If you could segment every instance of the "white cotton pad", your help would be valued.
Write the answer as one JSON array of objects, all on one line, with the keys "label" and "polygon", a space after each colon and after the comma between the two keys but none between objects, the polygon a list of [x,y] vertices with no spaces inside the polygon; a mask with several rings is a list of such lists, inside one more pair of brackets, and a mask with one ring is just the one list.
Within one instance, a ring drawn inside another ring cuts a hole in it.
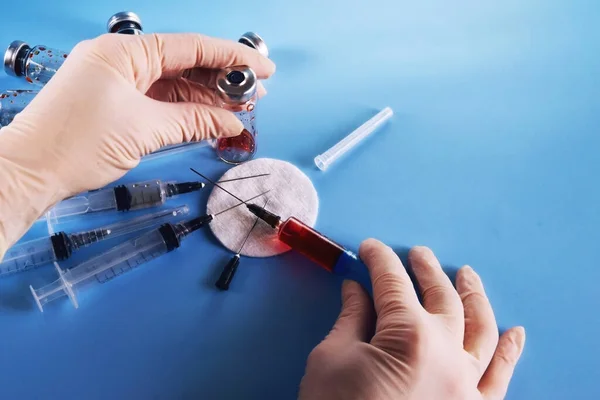
[{"label": "white cotton pad", "polygon": [[[249,179],[222,183],[223,187],[244,201],[270,189],[265,196],[258,197],[250,202],[262,206],[268,201],[265,209],[280,216],[284,222],[288,217],[293,216],[312,227],[316,222],[318,211],[318,198],[317,193],[309,178],[296,167],[290,163],[274,159],[263,158],[250,161],[230,169],[219,179],[220,181],[266,173],[271,175]],[[256,219],[243,205],[216,217],[209,225],[213,233],[224,246],[236,254]],[[260,220],[249,237],[240,254],[251,257],[268,257],[287,252],[290,248],[277,239],[277,231]],[[214,214],[240,203],[235,198],[215,186],[209,196],[206,213]]]}]

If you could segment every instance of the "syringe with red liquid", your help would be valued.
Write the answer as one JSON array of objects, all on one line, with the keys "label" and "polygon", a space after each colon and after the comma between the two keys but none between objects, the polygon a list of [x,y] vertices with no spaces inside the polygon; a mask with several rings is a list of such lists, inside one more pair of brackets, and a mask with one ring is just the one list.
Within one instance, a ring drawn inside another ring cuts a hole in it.
[{"label": "syringe with red liquid", "polygon": [[278,238],[284,243],[301,254],[330,272],[341,275],[345,275],[349,273],[354,269],[353,266],[358,265],[363,266],[357,255],[323,235],[294,217],[291,217],[282,223],[281,217],[268,211],[264,208],[253,203],[249,203],[243,200],[193,168],[190,168],[191,171],[205,179],[210,183],[227,193],[239,201],[245,204],[249,211],[275,229],[278,229]]},{"label": "syringe with red liquid", "polygon": [[352,270],[352,266],[360,263],[357,255],[323,235],[294,217],[291,217],[282,222],[280,217],[255,204],[246,204],[248,210],[265,222],[274,229],[278,229],[278,236],[279,240],[328,271],[340,275],[346,275]]}]

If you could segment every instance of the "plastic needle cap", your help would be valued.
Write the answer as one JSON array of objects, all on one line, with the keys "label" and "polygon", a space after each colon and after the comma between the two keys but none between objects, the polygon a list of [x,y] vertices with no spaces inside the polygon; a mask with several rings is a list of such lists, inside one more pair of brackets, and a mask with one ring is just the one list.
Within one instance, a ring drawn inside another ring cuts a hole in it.
[{"label": "plastic needle cap", "polygon": [[340,157],[377,130],[381,125],[393,116],[393,112],[390,107],[386,107],[380,112],[324,153],[317,156],[314,160],[315,164],[320,170],[324,171]]},{"label": "plastic needle cap", "polygon": [[[231,283],[239,265],[241,252],[251,234],[257,225],[259,218],[257,217],[254,222],[254,223],[243,241],[238,251],[227,264],[224,268],[219,278],[215,284],[217,288],[224,291],[228,290]],[[268,198],[263,207],[263,208],[268,204]]]}]

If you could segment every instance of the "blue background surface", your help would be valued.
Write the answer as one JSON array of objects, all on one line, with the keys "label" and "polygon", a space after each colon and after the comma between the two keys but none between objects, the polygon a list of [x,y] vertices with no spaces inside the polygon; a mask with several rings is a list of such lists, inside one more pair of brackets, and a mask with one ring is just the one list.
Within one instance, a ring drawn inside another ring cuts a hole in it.
[{"label": "blue background surface", "polygon": [[[597,185],[600,117],[599,80],[600,3],[594,0],[421,1],[385,0],[358,1],[244,2],[236,0],[207,2],[175,0],[153,4],[142,0],[89,2],[31,0],[25,5],[2,2],[0,44],[18,39],[68,50],[79,41],[102,33],[108,17],[119,10],[133,10],[141,16],[146,32],[194,31],[234,39],[249,29],[262,34],[279,69],[266,85],[269,91],[260,108],[259,156],[292,161],[313,180],[321,199],[317,228],[354,250],[365,237],[376,236],[402,253],[409,247],[420,243],[432,247],[450,273],[463,264],[473,265],[482,276],[501,328],[524,324],[528,333],[527,345],[510,387],[508,399],[596,399],[600,397],[598,264],[597,260],[600,190]],[[39,314],[27,286],[40,286],[56,277],[50,267],[0,281],[0,398],[120,399],[229,398],[295,398],[309,351],[327,334],[339,311],[340,281],[292,253],[265,260],[244,259],[231,291],[222,294],[211,287],[222,263],[230,257],[206,229],[189,238],[179,250],[79,297],[80,309],[74,310],[66,298]],[[315,169],[312,159],[386,105],[397,112],[393,122],[325,174]],[[206,149],[177,159],[142,165],[122,179],[129,182],[152,178],[190,180],[190,165],[217,177],[227,168]],[[202,212],[209,191],[183,198],[197,214]],[[27,87],[18,80],[2,76],[0,89]]]}]

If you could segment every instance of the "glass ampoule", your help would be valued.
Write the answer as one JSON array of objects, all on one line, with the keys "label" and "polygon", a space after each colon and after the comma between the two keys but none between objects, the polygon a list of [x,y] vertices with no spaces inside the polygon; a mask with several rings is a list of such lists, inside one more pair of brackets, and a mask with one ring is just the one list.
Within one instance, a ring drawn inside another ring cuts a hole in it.
[{"label": "glass ampoule", "polygon": [[216,81],[217,85],[216,105],[233,112],[243,124],[244,128],[243,132],[238,136],[218,139],[215,145],[218,157],[226,163],[238,164],[251,160],[256,152],[256,139],[257,135],[255,110],[258,98],[257,93],[257,78],[255,73],[249,66],[234,66],[220,70]]}]

